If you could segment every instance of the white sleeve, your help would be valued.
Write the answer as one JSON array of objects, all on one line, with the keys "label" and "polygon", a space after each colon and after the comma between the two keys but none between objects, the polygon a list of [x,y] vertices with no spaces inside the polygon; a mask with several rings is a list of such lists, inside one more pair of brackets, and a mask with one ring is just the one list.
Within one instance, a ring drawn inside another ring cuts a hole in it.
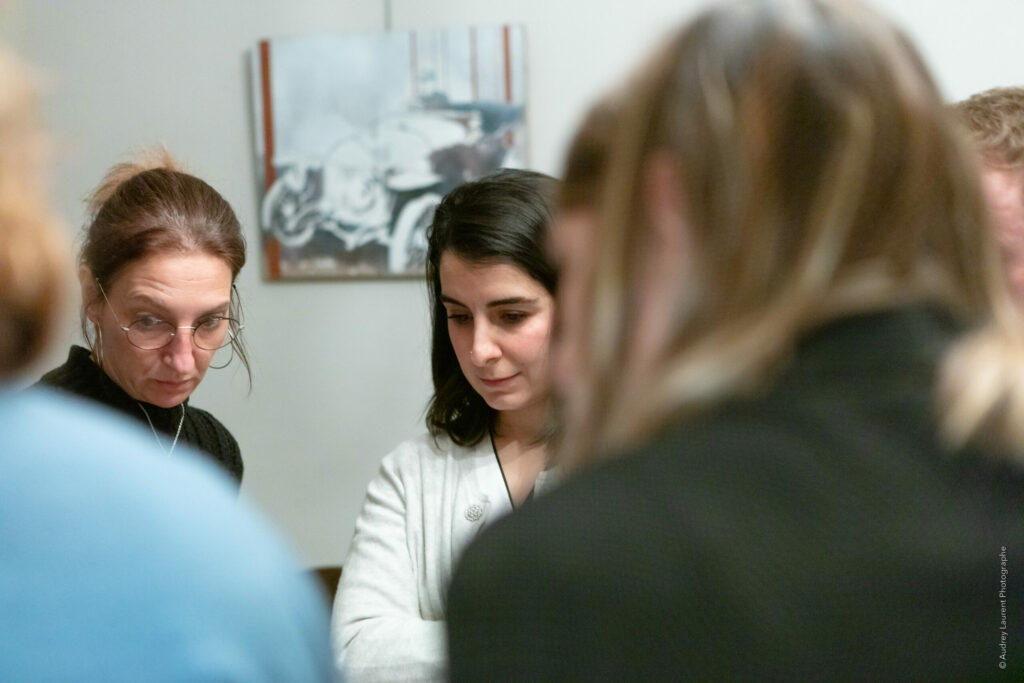
[{"label": "white sleeve", "polygon": [[409,450],[411,444],[404,444],[384,459],[379,474],[369,485],[365,502],[356,524],[353,540],[343,568],[332,616],[332,637],[339,666],[351,682],[443,680],[447,677],[445,622],[422,618],[418,593],[418,564],[422,557],[411,551],[410,535],[414,543],[420,543],[423,531],[416,515],[422,510],[422,491],[418,459]]}]

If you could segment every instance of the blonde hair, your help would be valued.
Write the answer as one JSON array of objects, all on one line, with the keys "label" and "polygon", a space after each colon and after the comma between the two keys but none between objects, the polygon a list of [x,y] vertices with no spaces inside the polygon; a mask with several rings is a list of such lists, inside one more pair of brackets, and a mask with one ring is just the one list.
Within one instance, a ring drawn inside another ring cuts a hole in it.
[{"label": "blonde hair", "polygon": [[27,69],[12,55],[0,48],[0,378],[6,378],[30,364],[45,347],[53,331],[63,294],[64,277],[67,267],[67,245],[44,198],[43,165],[48,143],[38,124],[36,97],[33,81]]},{"label": "blonde hair", "polygon": [[615,135],[621,110],[620,92],[612,91],[600,98],[587,109],[570,142],[565,157],[558,198],[559,209],[596,208],[601,194],[601,187],[604,182],[611,142]]},{"label": "blonde hair", "polygon": [[974,145],[988,164],[1013,168],[1024,168],[1024,87],[1001,87],[984,91],[952,105],[952,110],[970,136]]},{"label": "blonde hair", "polygon": [[[750,0],[714,6],[675,34],[628,85],[609,154],[597,236],[597,260],[588,311],[590,331],[582,417],[566,427],[565,458],[570,464],[598,458],[646,436],[670,419],[686,419],[728,399],[764,389],[808,330],[843,315],[924,301],[936,302],[966,322],[988,325],[952,349],[938,389],[945,436],[960,445],[984,428],[996,427],[1007,443],[1024,444],[1024,390],[1004,370],[1023,366],[1016,313],[1006,293],[971,153],[958,136],[919,54],[899,30],[857,2],[818,0]],[[649,225],[644,183],[653,158],[671,158],[680,180],[678,191],[692,251],[688,291],[665,294],[679,299],[666,353],[649,377],[635,381],[629,361],[638,302],[630,286],[645,269],[643,244]],[[971,377],[983,367],[991,381],[981,387]]]}]

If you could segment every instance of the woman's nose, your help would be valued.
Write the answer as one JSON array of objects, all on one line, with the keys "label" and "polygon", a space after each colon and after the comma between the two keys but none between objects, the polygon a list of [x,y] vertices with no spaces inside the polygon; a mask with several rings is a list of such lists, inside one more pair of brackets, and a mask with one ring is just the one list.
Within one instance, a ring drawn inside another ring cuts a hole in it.
[{"label": "woman's nose", "polygon": [[169,344],[163,348],[164,361],[178,373],[188,373],[195,367],[193,334],[193,330],[189,328],[179,328]]},{"label": "woman's nose", "polygon": [[492,331],[486,323],[478,326],[474,329],[473,344],[470,355],[475,364],[479,365],[483,365],[495,359],[501,355],[500,348],[494,339]]}]

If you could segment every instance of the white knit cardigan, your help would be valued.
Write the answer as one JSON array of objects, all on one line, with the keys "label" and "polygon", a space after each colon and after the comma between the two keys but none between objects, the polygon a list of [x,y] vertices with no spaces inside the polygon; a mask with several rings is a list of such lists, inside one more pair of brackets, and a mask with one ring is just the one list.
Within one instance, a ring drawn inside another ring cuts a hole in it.
[{"label": "white knit cardigan", "polygon": [[[446,594],[451,575],[463,549],[485,526],[513,510],[507,489],[490,440],[486,438],[473,448],[458,447],[445,437],[422,436],[399,445],[383,459],[380,471],[370,485],[343,568],[332,616],[332,637],[338,663],[351,682],[445,680],[447,653],[445,622]],[[534,487],[536,494],[552,485],[554,470],[542,472]]]}]

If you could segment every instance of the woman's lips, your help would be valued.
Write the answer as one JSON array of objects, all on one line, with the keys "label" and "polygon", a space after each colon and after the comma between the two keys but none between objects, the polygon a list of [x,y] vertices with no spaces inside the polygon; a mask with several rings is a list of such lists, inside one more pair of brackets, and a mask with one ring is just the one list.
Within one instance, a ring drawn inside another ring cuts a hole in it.
[{"label": "woman's lips", "polygon": [[490,388],[497,388],[502,386],[507,383],[518,375],[518,373],[504,378],[493,379],[489,379],[481,378],[482,383],[486,386]]},{"label": "woman's lips", "polygon": [[180,391],[188,388],[190,384],[190,380],[176,381],[170,381],[158,380],[158,384],[168,391]]}]

